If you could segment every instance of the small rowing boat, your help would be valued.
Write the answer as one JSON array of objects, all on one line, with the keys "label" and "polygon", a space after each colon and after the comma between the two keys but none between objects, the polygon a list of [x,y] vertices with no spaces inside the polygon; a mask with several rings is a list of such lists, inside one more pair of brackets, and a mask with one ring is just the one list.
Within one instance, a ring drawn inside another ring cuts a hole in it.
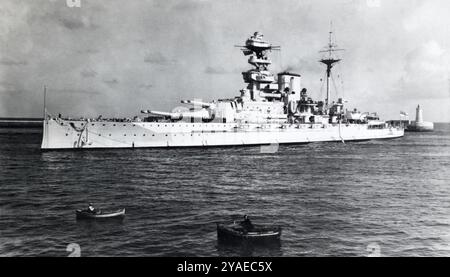
[{"label": "small rowing boat", "polygon": [[282,232],[281,227],[272,225],[262,225],[254,224],[251,228],[247,228],[240,223],[233,222],[229,224],[217,223],[217,230],[218,240],[222,242],[279,242]]},{"label": "small rowing boat", "polygon": [[77,220],[84,219],[123,219],[125,215],[125,209],[121,209],[113,212],[108,212],[98,211],[93,213],[86,210],[76,210],[76,218]]}]

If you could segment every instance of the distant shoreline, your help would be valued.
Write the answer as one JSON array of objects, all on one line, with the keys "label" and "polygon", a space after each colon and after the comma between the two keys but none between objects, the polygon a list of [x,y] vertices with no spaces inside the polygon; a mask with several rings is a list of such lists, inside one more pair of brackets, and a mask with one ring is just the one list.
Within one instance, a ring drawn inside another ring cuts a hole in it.
[{"label": "distant shoreline", "polygon": [[43,118],[31,118],[11,117],[0,117],[0,128],[42,128],[43,120]]}]

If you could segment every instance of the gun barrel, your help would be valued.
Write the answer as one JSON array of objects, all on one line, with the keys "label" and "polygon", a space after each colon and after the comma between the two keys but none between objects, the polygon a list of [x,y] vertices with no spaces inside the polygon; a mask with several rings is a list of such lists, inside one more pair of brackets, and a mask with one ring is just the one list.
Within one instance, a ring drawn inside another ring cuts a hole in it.
[{"label": "gun barrel", "polygon": [[181,103],[194,105],[210,108],[214,109],[217,106],[213,103],[209,103],[200,101],[192,100],[182,100]]},{"label": "gun barrel", "polygon": [[149,114],[162,115],[166,116],[170,116],[170,113],[156,111],[146,110],[141,110],[141,113]]},{"label": "gun barrel", "polygon": [[174,118],[180,117],[178,113],[173,113],[157,111],[147,110],[142,110],[141,113],[150,114],[158,115],[163,116]]},{"label": "gun barrel", "polygon": [[202,110],[191,112],[178,112],[174,113],[166,112],[155,111],[147,110],[143,110],[140,112],[144,113],[157,115],[169,117],[173,120],[180,120],[183,118],[190,117],[200,119],[206,119],[211,118],[210,114],[209,113],[206,109],[202,109]]}]

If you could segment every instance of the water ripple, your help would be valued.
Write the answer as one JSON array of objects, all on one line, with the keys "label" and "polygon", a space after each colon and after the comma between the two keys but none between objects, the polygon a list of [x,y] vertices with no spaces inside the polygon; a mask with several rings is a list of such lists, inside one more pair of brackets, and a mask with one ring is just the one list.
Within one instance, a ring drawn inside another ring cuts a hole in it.
[{"label": "water ripple", "polygon": [[[424,134],[408,134],[403,139],[352,143],[316,143],[300,146],[282,146],[276,154],[260,153],[259,147],[190,149],[159,149],[43,152],[39,150],[41,133],[16,131],[0,133],[0,256],[67,256],[66,246],[70,243],[80,244],[82,256],[365,256],[368,244],[377,243],[382,256],[450,256],[450,183],[450,125],[436,124],[436,132]],[[218,245],[216,237],[215,222],[240,218],[244,214],[250,214],[254,221],[278,223],[283,227],[282,245],[266,247]],[[89,202],[104,208],[126,207],[128,215],[123,222],[76,222],[74,211]]]}]

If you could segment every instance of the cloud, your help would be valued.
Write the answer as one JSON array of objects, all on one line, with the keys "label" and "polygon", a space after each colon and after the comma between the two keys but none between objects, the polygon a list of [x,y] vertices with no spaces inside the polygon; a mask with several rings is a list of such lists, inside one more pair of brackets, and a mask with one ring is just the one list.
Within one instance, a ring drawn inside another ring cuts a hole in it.
[{"label": "cloud", "polygon": [[80,74],[83,78],[91,78],[95,77],[98,73],[94,70],[90,69],[85,69],[81,71]]},{"label": "cloud", "polygon": [[196,10],[200,8],[208,6],[212,4],[211,1],[207,0],[182,0],[173,6],[173,9],[179,11],[189,11]]},{"label": "cloud", "polygon": [[79,54],[96,54],[100,52],[98,49],[94,49],[88,48],[87,49],[77,50],[75,51]]},{"label": "cloud", "polygon": [[426,99],[433,98],[437,98],[437,99],[450,97],[449,79],[450,77],[449,67],[450,59],[450,53],[442,48],[434,39],[423,44],[407,54],[403,73],[397,85],[401,96],[405,96],[411,98]]},{"label": "cloud", "polygon": [[118,84],[119,82],[120,81],[116,78],[114,78],[112,79],[104,80],[103,82],[109,86],[112,87]]},{"label": "cloud", "polygon": [[62,26],[69,30],[88,29],[95,29],[99,27],[96,23],[95,25],[93,21],[90,17],[86,16],[80,16],[69,14],[58,14],[55,18],[60,24]]},{"label": "cloud", "polygon": [[23,66],[28,64],[28,62],[23,60],[14,59],[8,58],[1,58],[0,60],[0,64],[6,66]]},{"label": "cloud", "polygon": [[146,63],[158,65],[167,65],[173,63],[173,60],[170,59],[165,56],[159,52],[154,52],[156,53],[151,53],[147,54],[144,58],[144,62]]},{"label": "cloud", "polygon": [[63,26],[69,29],[73,29],[71,30],[83,28],[87,26],[87,24],[81,20],[76,18],[59,18],[59,20]]},{"label": "cloud", "polygon": [[204,71],[205,73],[210,74],[227,74],[231,73],[230,71],[220,66],[216,66],[212,67],[213,66],[207,66]]},{"label": "cloud", "polygon": [[280,69],[283,71],[297,73],[301,74],[302,73],[307,72],[316,74],[321,75],[324,71],[325,67],[318,62],[317,59],[310,59],[298,57],[294,57],[290,59],[289,59],[287,63],[285,62]]},{"label": "cloud", "polygon": [[[99,27],[98,22],[99,15],[103,12],[103,9],[98,7],[93,3],[80,8],[69,8],[65,4],[52,3],[47,1],[47,3],[39,3],[36,0],[36,4],[33,3],[28,5],[33,11],[28,13],[27,18],[27,23],[29,24],[44,23],[53,28],[57,25],[67,30],[73,31],[85,29],[90,30],[96,29]],[[14,9],[19,9],[23,7],[17,7]],[[65,0],[61,1],[65,3]]]},{"label": "cloud", "polygon": [[25,92],[22,89],[15,87],[16,86],[12,83],[6,82],[0,82],[0,93],[9,94],[16,94]]},{"label": "cloud", "polygon": [[58,88],[54,89],[51,89],[52,93],[55,92],[63,94],[75,94],[92,95],[97,95],[101,94],[99,91],[86,89],[81,89]]},{"label": "cloud", "polygon": [[416,32],[420,33],[425,30],[426,30],[428,34],[438,32],[445,33],[449,31],[444,28],[440,28],[443,26],[448,25],[448,12],[450,7],[448,1],[442,1],[436,0],[434,1],[425,1],[421,2],[417,5],[413,6],[414,8],[410,13],[406,15],[402,21],[404,28],[407,32]]},{"label": "cloud", "polygon": [[142,84],[138,86],[140,87],[138,88],[143,89],[149,89],[153,87],[153,84]]}]

